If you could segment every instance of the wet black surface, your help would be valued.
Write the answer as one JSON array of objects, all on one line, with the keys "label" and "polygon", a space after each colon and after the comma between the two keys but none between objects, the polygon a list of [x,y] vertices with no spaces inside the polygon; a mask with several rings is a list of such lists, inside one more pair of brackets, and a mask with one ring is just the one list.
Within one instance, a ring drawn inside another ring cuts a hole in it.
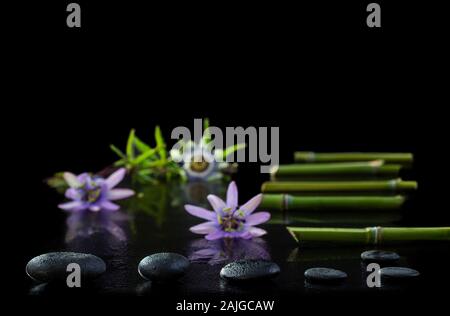
[{"label": "wet black surface", "polygon": [[[297,245],[281,223],[271,223],[261,226],[268,230],[268,235],[250,241],[234,240],[206,241],[199,235],[192,234],[188,228],[202,221],[185,212],[182,206],[186,203],[205,205],[206,195],[211,192],[224,197],[226,184],[195,184],[149,187],[143,189],[144,197],[139,200],[131,200],[123,204],[123,210],[112,214],[92,213],[69,215],[62,213],[60,227],[52,232],[52,238],[26,254],[31,257],[50,250],[83,252],[95,254],[106,261],[107,272],[78,292],[94,294],[151,295],[160,295],[166,291],[176,293],[175,297],[211,295],[295,295],[323,293],[327,294],[382,293],[400,293],[405,290],[420,293],[430,288],[436,288],[436,282],[450,282],[450,276],[442,272],[449,266],[448,244],[434,243],[384,247],[380,248],[397,252],[401,257],[396,265],[417,269],[421,274],[421,279],[406,285],[388,284],[376,289],[367,287],[366,280],[368,273],[366,269],[367,263],[361,262],[361,253],[374,247],[348,247],[325,245]],[[139,276],[137,268],[141,259],[156,252],[176,252],[189,258],[192,262],[185,276],[176,282],[167,284],[153,284]],[[219,274],[223,265],[239,259],[257,259],[272,260],[280,266],[282,272],[272,280],[255,284],[234,284],[220,278]],[[349,278],[340,285],[323,286],[305,283],[304,270],[319,266],[338,269],[346,272]],[[25,275],[25,292],[34,295],[62,295],[71,293],[69,289],[61,289],[54,285],[37,285]],[[57,200],[62,198],[49,191],[48,194]],[[314,225],[330,225],[324,217],[322,222]]]}]

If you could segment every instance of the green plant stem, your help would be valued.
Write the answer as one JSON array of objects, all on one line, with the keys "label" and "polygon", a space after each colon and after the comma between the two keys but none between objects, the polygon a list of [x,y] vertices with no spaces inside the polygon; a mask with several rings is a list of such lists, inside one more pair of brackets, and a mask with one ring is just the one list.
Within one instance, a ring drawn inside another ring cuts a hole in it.
[{"label": "green plant stem", "polygon": [[413,153],[392,153],[370,152],[351,152],[329,153],[319,153],[304,151],[298,151],[294,153],[294,158],[295,162],[352,162],[363,161],[382,160],[386,162],[384,163],[389,163],[405,165],[411,165],[413,161]]},{"label": "green plant stem", "polygon": [[402,196],[389,196],[385,197],[375,196],[305,196],[300,197],[287,194],[264,194],[262,202],[260,206],[262,209],[279,210],[316,210],[321,211],[334,210],[338,211],[342,210],[347,211],[358,210],[369,210],[373,211],[380,210],[393,210],[400,209],[406,199]]},{"label": "green plant stem", "polygon": [[[390,225],[401,220],[402,217],[399,211],[381,212],[375,212],[333,211],[323,211],[319,212],[302,210],[301,212],[295,211],[289,211],[282,214],[283,224],[292,226],[299,225],[306,226],[304,225],[321,226],[338,226],[349,227],[349,225],[358,227],[359,226]],[[284,212],[272,212],[272,217],[276,219],[277,217],[277,213],[283,213]]]},{"label": "green plant stem", "polygon": [[379,161],[340,163],[317,163],[282,165],[279,166],[277,171],[272,174],[276,177],[293,176],[328,176],[351,175],[355,175],[359,176],[363,175],[386,176],[393,178],[397,177],[401,168],[401,165],[383,165],[383,161]]},{"label": "green plant stem", "polygon": [[415,190],[417,189],[417,182],[413,181],[403,181],[399,178],[394,180],[380,181],[325,181],[321,182],[317,181],[311,182],[264,182],[261,189],[263,193],[291,193],[314,192],[405,192]]},{"label": "green plant stem", "polygon": [[377,227],[355,228],[334,228],[312,227],[286,227],[290,233],[297,242],[306,242],[310,241],[319,242],[329,242],[373,245],[391,243],[395,243],[425,241],[450,241],[450,227]]}]

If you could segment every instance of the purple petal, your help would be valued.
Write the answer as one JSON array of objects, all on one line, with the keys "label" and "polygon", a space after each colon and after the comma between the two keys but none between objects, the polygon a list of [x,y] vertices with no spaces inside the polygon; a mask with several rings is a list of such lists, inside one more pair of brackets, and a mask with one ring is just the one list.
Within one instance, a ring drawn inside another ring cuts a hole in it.
[{"label": "purple petal", "polygon": [[81,186],[83,184],[78,180],[77,176],[72,173],[68,172],[64,172],[63,177],[66,182],[69,186],[69,187],[73,188],[77,188]]},{"label": "purple petal", "polygon": [[197,217],[211,221],[217,220],[215,212],[210,211],[203,208],[191,205],[185,205],[185,210],[192,215]]},{"label": "purple petal", "polygon": [[223,200],[218,197],[214,195],[211,194],[206,197],[213,208],[215,212],[220,213],[222,213],[223,209],[227,208],[227,206]]},{"label": "purple petal", "polygon": [[90,174],[88,173],[83,173],[77,176],[77,180],[81,183],[81,186],[87,182],[90,178]]},{"label": "purple petal", "polygon": [[220,230],[215,230],[217,231],[212,232],[205,236],[206,239],[209,240],[215,240],[220,239],[224,237],[224,232]]},{"label": "purple petal", "polygon": [[247,215],[251,214],[259,205],[261,203],[263,195],[262,194],[258,194],[258,195],[254,197],[246,203],[239,208],[246,212],[244,213]]},{"label": "purple petal", "polygon": [[238,204],[238,192],[236,184],[233,180],[229,185],[228,187],[227,194],[227,206],[233,208],[231,209],[236,209],[236,208]]},{"label": "purple petal", "polygon": [[126,170],[125,168],[120,168],[108,177],[105,181],[105,182],[107,185],[108,189],[111,189],[121,182],[125,176]]},{"label": "purple petal", "polygon": [[191,227],[190,230],[192,233],[201,234],[208,234],[213,232],[217,230],[216,223],[214,222],[207,222]]},{"label": "purple petal", "polygon": [[82,194],[76,189],[74,188],[70,188],[66,190],[65,195],[66,198],[74,200],[80,200],[82,198]]},{"label": "purple petal", "polygon": [[247,240],[252,238],[253,236],[251,232],[248,231],[246,232],[241,233],[241,235],[239,237],[243,239],[246,239]]},{"label": "purple petal", "polygon": [[107,197],[110,200],[118,200],[127,198],[135,194],[135,193],[133,190],[129,189],[113,189],[108,192]]},{"label": "purple petal", "polygon": [[84,202],[80,201],[71,201],[73,202],[69,202],[61,204],[58,205],[59,208],[64,210],[71,211],[78,211],[87,208]]},{"label": "purple petal", "polygon": [[264,230],[260,228],[254,227],[250,227],[248,230],[254,238],[255,237],[259,237],[263,235],[267,234],[267,231]]},{"label": "purple petal", "polygon": [[100,208],[105,210],[108,211],[117,211],[120,207],[120,206],[107,200],[105,200],[100,204]]},{"label": "purple petal", "polygon": [[267,212],[258,212],[252,214],[247,217],[246,218],[246,224],[251,226],[258,225],[265,222],[269,220],[271,216],[271,214]]}]

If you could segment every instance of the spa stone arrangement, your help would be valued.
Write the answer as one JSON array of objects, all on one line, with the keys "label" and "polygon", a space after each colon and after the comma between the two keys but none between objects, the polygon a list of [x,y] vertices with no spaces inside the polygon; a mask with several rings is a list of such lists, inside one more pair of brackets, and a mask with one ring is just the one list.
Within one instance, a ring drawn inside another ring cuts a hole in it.
[{"label": "spa stone arrangement", "polygon": [[[173,283],[190,273],[192,265],[196,265],[199,255],[216,256],[222,252],[220,245],[229,246],[232,241],[241,246],[241,255],[223,263],[218,276],[223,281],[239,284],[257,281],[265,282],[283,274],[281,262],[273,262],[261,249],[264,242],[261,237],[266,235],[267,231],[256,226],[264,223],[286,227],[290,235],[302,247],[322,247],[330,244],[334,247],[368,245],[377,248],[360,253],[360,261],[366,265],[373,263],[383,265],[378,274],[384,282],[397,282],[416,279],[421,274],[412,268],[395,266],[402,257],[395,252],[378,248],[385,245],[426,242],[448,242],[450,238],[450,227],[398,227],[394,224],[401,216],[405,202],[417,189],[417,182],[400,178],[404,169],[411,168],[413,163],[413,155],[409,153],[330,153],[296,152],[294,156],[295,164],[280,166],[272,171],[271,180],[262,184],[262,192],[243,204],[239,204],[236,182],[230,182],[224,198],[213,194],[206,195],[210,206],[206,208],[192,204],[184,204],[185,216],[192,215],[205,221],[189,228],[190,232],[204,237],[204,242],[215,247],[202,249],[189,256],[172,252],[159,252],[147,255],[138,262],[137,274],[143,280],[159,283]],[[214,178],[228,179],[229,175],[224,176],[227,166],[211,166],[215,161],[202,156],[205,151],[197,149],[208,143],[208,138],[201,139],[202,144],[185,143],[181,146],[190,156],[191,162],[176,163],[175,157],[184,151],[168,153],[159,127],[155,131],[156,147],[146,144],[131,130],[125,152],[112,145],[111,149],[121,158],[114,165],[97,174],[83,173],[78,175],[68,172],[59,173],[47,181],[53,187],[64,193],[69,201],[60,204],[59,208],[72,214],[71,224],[77,233],[81,217],[115,213],[122,205],[114,201],[142,197],[143,193],[136,189],[151,182],[170,181],[210,181]],[[60,251],[43,254],[31,259],[26,266],[26,272],[36,283],[62,283],[66,281],[72,264],[79,265],[82,283],[90,283],[112,268],[98,255],[76,252]],[[318,266],[304,270],[304,279],[309,284],[342,284],[348,277],[348,272],[331,267]],[[256,242],[258,256],[250,257],[246,242]],[[122,188],[116,188],[127,176],[132,184]],[[236,146],[221,154],[225,156],[246,146]],[[194,156],[201,156],[200,163],[192,160]],[[114,226],[110,231],[117,232],[118,228]],[[364,222],[367,226],[354,226]]]}]

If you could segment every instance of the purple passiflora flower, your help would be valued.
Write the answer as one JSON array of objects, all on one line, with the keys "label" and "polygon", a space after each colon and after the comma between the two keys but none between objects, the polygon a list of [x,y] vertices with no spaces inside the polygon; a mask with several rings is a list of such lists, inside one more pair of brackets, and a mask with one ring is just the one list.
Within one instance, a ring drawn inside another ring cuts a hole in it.
[{"label": "purple passiflora flower", "polygon": [[214,240],[222,238],[240,238],[249,239],[261,236],[267,233],[265,230],[253,226],[266,222],[270,219],[270,213],[266,212],[262,212],[252,213],[260,205],[262,198],[262,194],[257,195],[242,206],[238,207],[238,190],[234,181],[229,184],[227,195],[227,199],[226,203],[217,196],[211,194],[206,197],[214,209],[214,212],[203,208],[191,205],[185,205],[186,211],[192,215],[207,220],[207,222],[191,227],[190,231],[197,234],[204,234],[207,240]]},{"label": "purple passiflora flower", "polygon": [[134,195],[134,191],[130,189],[114,189],[124,178],[126,171],[123,167],[116,171],[106,179],[97,176],[93,176],[88,173],[83,173],[77,176],[69,172],[64,172],[64,178],[69,186],[65,193],[65,196],[72,201],[58,205],[58,207],[64,210],[76,212],[86,210],[97,212],[101,210],[112,211],[119,210],[120,206],[111,202],[112,201],[127,198]]}]

